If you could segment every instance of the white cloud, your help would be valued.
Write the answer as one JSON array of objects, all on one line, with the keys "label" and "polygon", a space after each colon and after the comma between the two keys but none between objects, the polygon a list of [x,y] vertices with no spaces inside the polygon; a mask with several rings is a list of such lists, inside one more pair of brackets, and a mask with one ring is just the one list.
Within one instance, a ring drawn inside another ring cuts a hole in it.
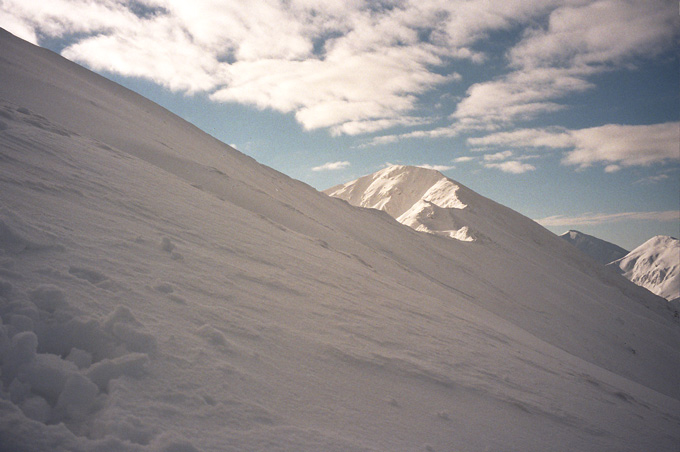
[{"label": "white cloud", "polygon": [[584,168],[596,163],[604,163],[610,166],[643,166],[666,161],[680,161],[680,122],[667,123],[651,125],[618,125],[614,124],[572,131],[570,132],[574,145],[574,150],[567,153],[563,160],[565,164],[578,166]]},{"label": "white cloud", "polygon": [[453,114],[453,118],[458,121],[466,121],[475,127],[492,129],[501,125],[507,125],[564,108],[557,101],[566,95],[587,90],[593,87],[588,77],[629,63],[632,58],[653,55],[673,45],[677,30],[677,7],[671,2],[660,0],[649,0],[641,2],[621,0],[602,0],[600,1],[566,3],[551,11],[547,27],[526,30],[523,39],[508,52],[510,66],[516,70],[496,80],[478,83],[471,86]]},{"label": "white cloud", "polygon": [[[127,76],[141,77],[149,79],[174,91],[185,91],[190,93],[212,89],[219,82],[215,74],[219,65],[209,54],[203,53],[201,48],[192,43],[189,36],[179,32],[171,25],[160,21],[152,24],[140,25],[140,27],[155,27],[154,35],[150,35],[147,30],[133,29],[128,34],[100,35],[85,39],[64,49],[62,53],[66,58],[77,61],[83,61],[96,70],[102,70]],[[159,40],[174,43],[169,46],[156,46]]]},{"label": "white cloud", "polygon": [[23,18],[15,16],[8,11],[0,10],[0,27],[4,28],[7,31],[25,40],[34,44],[38,44],[38,39],[35,31],[32,25],[28,21]]},{"label": "white cloud", "polygon": [[[492,130],[500,126],[505,126],[520,120],[532,119],[540,114],[562,110],[564,106],[554,101],[566,95],[590,89],[593,85],[580,77],[577,71],[561,68],[532,68],[521,71],[514,72],[498,80],[478,83],[471,86],[467,91],[466,96],[457,106],[452,118],[467,129]],[[593,72],[587,69],[578,72]]]},{"label": "white cloud", "polygon": [[447,138],[471,130],[495,130],[521,120],[563,108],[559,101],[564,95],[593,88],[588,76],[628,63],[631,57],[651,54],[673,45],[676,32],[674,6],[666,0],[627,1],[623,0],[497,0],[474,2],[462,0],[436,0],[373,2],[356,0],[227,2],[215,0],[143,0],[136,2],[104,0],[55,0],[45,1],[1,0],[0,24],[34,42],[42,36],[61,38],[70,43],[62,54],[98,70],[148,79],[175,91],[207,93],[213,101],[241,103],[292,114],[305,129],[328,128],[332,134],[365,134],[400,126],[416,126],[429,121],[418,117],[421,95],[462,78],[453,68],[460,58],[481,65],[487,58],[478,44],[496,31],[525,29],[520,42],[507,52],[509,74],[473,84],[450,117],[454,124],[427,131],[416,131],[376,138],[375,145],[407,138]]},{"label": "white cloud", "polygon": [[487,168],[498,169],[503,172],[515,174],[521,174],[529,171],[533,171],[536,169],[534,165],[518,162],[520,161],[511,160],[499,163],[487,163],[483,165]]},{"label": "white cloud", "polygon": [[439,165],[423,164],[419,164],[421,165],[417,165],[417,166],[422,168],[434,170],[442,172],[447,171],[453,169],[455,169],[455,166]]},{"label": "white cloud", "polygon": [[[596,127],[575,130],[559,129],[521,129],[510,132],[498,132],[482,137],[468,138],[468,144],[475,146],[497,146],[512,147],[516,149],[535,148],[545,148],[562,149],[566,152],[562,162],[567,165],[572,165],[585,168],[597,163],[605,164],[605,172],[615,172],[624,167],[641,166],[680,160],[680,121],[649,125],[624,125],[612,124]],[[503,154],[499,153],[484,157],[488,160]]]},{"label": "white cloud", "polygon": [[352,164],[347,161],[338,161],[334,162],[329,162],[319,166],[312,168],[312,171],[331,171],[344,169],[350,166]]},{"label": "white cloud", "polygon": [[493,161],[504,160],[511,156],[512,156],[512,151],[503,151],[493,154],[487,154],[483,157],[485,161]]},{"label": "white cloud", "polygon": [[382,53],[351,55],[328,55],[325,60],[311,59],[302,61],[268,60],[237,62],[225,68],[230,82],[211,95],[213,100],[250,104],[263,108],[271,108],[283,112],[295,112],[296,119],[307,129],[334,127],[334,133],[373,131],[409,121],[403,118],[413,107],[416,101],[415,95],[446,81],[450,78],[427,70],[426,60],[430,57],[417,49],[409,48],[395,48]]},{"label": "white cloud", "polygon": [[1,5],[3,26],[6,20],[20,21],[32,27],[34,33],[38,31],[50,36],[62,37],[70,33],[90,33],[108,28],[117,32],[126,31],[140,19],[122,4],[117,2],[92,1],[84,0],[58,0],[42,1],[4,0]]},{"label": "white cloud", "polygon": [[516,148],[531,147],[537,148],[541,147],[556,148],[567,148],[573,146],[573,141],[568,132],[562,129],[519,129],[509,132],[500,132],[489,134],[485,136],[468,138],[467,143],[475,147],[502,146],[507,146]]},{"label": "white cloud", "polygon": [[397,126],[412,126],[422,124],[426,121],[421,118],[405,116],[400,118],[385,119],[369,120],[356,120],[345,122],[339,125],[331,127],[331,134],[335,136],[342,135],[356,135],[369,133]]},{"label": "white cloud", "polygon": [[526,38],[511,50],[509,56],[514,65],[521,68],[540,67],[578,67],[617,64],[635,55],[647,55],[667,46],[672,41],[677,23],[677,6],[668,1],[660,0],[630,1],[622,0],[602,0],[571,5],[566,4],[550,13],[548,28],[531,30],[526,33]]},{"label": "white cloud", "polygon": [[457,136],[464,129],[456,125],[452,125],[429,130],[418,130],[410,132],[398,134],[386,135],[373,138],[369,142],[364,145],[364,147],[389,144],[406,139],[423,139],[428,138],[432,139],[441,138],[448,138]]},{"label": "white cloud", "polygon": [[475,159],[475,157],[469,156],[464,156],[453,159],[454,164],[455,163],[463,163],[471,161]]},{"label": "white cloud", "polygon": [[388,135],[384,136],[376,137],[362,144],[360,147],[365,148],[374,146],[385,145],[391,144],[399,141],[399,135]]},{"label": "white cloud", "polygon": [[637,220],[660,221],[676,221],[680,220],[680,211],[656,211],[654,212],[625,212],[609,214],[601,213],[588,213],[578,216],[569,216],[559,215],[533,220],[544,226],[559,226],[582,225],[596,225],[615,222]]},{"label": "white cloud", "polygon": [[643,178],[635,181],[634,184],[644,184],[642,185],[651,184],[655,184],[669,179],[670,177],[668,173],[662,173],[656,175]]},{"label": "white cloud", "polygon": [[[480,61],[481,55],[463,45],[472,41],[456,31],[456,37],[450,35],[449,19],[460,22],[462,16],[449,16],[450,5],[433,2],[397,2],[394,8],[382,8],[359,1],[337,1],[311,2],[307,0],[242,2],[220,2],[213,0],[145,0],[136,4],[101,0],[52,0],[48,2],[28,2],[21,0],[2,0],[0,23],[34,41],[39,35],[64,38],[74,41],[63,50],[64,56],[99,70],[149,79],[174,91],[207,92],[214,101],[241,103],[291,113],[307,129],[330,128],[333,134],[369,133],[398,125],[414,125],[414,118],[405,120],[414,109],[420,95],[446,82],[461,79],[459,74],[441,69],[445,62],[460,58]],[[423,39],[420,33],[426,27],[433,39]],[[479,21],[473,33],[490,26]]]}]

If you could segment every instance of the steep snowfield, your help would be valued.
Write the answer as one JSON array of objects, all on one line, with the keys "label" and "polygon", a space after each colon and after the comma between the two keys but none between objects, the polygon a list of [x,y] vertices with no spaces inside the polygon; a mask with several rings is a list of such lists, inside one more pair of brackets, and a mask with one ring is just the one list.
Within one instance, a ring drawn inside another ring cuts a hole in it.
[{"label": "steep snowfield", "polygon": [[676,450],[680,440],[680,328],[668,303],[580,255],[577,250],[528,219],[461,187],[455,192],[468,214],[462,221],[485,239],[467,243],[415,232],[380,211],[356,208],[260,165],[152,103],[55,55],[0,31],[0,450],[23,451],[481,451],[603,451]]},{"label": "steep snowfield", "polygon": [[614,268],[631,281],[670,301],[680,298],[680,240],[667,236],[656,236],[641,245],[623,257],[611,263],[610,267]]},{"label": "steep snowfield", "polygon": [[597,261],[604,265],[608,264],[625,256],[628,251],[614,244],[581,232],[580,231],[570,230],[559,236],[579,249]]}]

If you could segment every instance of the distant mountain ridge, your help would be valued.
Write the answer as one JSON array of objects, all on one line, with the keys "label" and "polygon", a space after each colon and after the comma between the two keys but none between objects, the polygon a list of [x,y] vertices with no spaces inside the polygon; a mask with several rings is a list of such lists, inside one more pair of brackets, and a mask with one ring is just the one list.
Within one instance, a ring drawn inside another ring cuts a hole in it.
[{"label": "distant mountain ridge", "polygon": [[[376,172],[324,190],[327,195],[342,199],[356,206],[382,210],[401,223],[417,231],[467,242],[486,242],[509,236],[515,239],[525,239],[531,237],[533,241],[537,235],[530,231],[535,227],[534,223],[519,214],[477,194],[461,184],[448,178],[437,171],[420,167],[401,165],[393,165]],[[620,246],[576,230],[570,230],[559,236],[603,266],[614,265],[615,260],[623,266],[618,272],[631,281],[668,300],[680,297],[680,280],[678,276],[680,264],[680,251],[677,247],[677,239],[658,237],[630,253]]]},{"label": "distant mountain ridge", "polygon": [[574,230],[570,230],[559,236],[585,253],[601,264],[605,265],[623,257],[629,252],[617,245],[587,234]]},{"label": "distant mountain ridge", "polygon": [[518,240],[539,243],[544,243],[539,237],[545,237],[545,229],[530,219],[511,209],[486,198],[435,170],[420,167],[403,165],[393,165],[376,172],[346,183],[332,187],[324,191],[327,195],[345,200],[355,206],[382,210],[401,223],[415,230],[464,242],[488,242],[505,243],[509,240],[508,244]]},{"label": "distant mountain ridge", "polygon": [[668,236],[655,236],[621,258],[607,265],[614,269],[633,282],[670,301],[680,299],[680,239]]}]

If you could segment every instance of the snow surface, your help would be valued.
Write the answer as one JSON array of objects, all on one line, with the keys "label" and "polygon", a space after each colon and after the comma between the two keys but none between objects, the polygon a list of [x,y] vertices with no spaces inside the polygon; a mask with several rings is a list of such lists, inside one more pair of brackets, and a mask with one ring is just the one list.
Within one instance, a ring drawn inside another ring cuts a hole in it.
[{"label": "snow surface", "polygon": [[625,277],[633,282],[670,301],[680,299],[680,240],[669,236],[655,236],[623,257],[608,265],[617,270]]},{"label": "snow surface", "polygon": [[380,211],[353,207],[255,162],[156,105],[52,53],[0,31],[0,450],[23,451],[560,451],[676,451],[680,440],[680,326],[669,303],[602,267],[532,221],[460,186],[455,192],[465,216],[460,222],[485,238],[470,243],[417,233]]},{"label": "snow surface", "polygon": [[628,251],[612,243],[578,231],[570,230],[559,236],[561,238],[575,246],[582,251],[587,254],[601,264],[606,265],[625,256]]}]

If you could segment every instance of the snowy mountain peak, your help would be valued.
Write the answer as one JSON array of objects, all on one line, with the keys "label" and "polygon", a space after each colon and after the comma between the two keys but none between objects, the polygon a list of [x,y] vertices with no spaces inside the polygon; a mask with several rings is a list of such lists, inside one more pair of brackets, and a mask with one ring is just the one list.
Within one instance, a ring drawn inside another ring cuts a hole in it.
[{"label": "snowy mountain peak", "polygon": [[570,230],[559,236],[563,239],[570,243],[601,264],[605,265],[626,255],[628,251],[614,244],[576,230]]},{"label": "snowy mountain peak", "polygon": [[421,200],[430,202],[442,208],[454,208],[461,209],[467,206],[456,196],[459,186],[437,171],[419,167],[399,165],[393,165],[377,172],[340,186],[334,187],[326,191],[330,195],[348,200],[351,204],[383,210],[395,218],[400,216]]},{"label": "snowy mountain peak", "polygon": [[467,225],[460,224],[455,211],[464,209],[469,206],[461,198],[461,186],[437,171],[420,167],[399,165],[393,165],[377,172],[339,186],[333,187],[325,191],[326,194],[343,199],[354,205],[382,210],[402,223],[416,230],[466,241],[474,240]]},{"label": "snowy mountain peak", "polygon": [[658,235],[653,237],[639,247],[638,248],[644,247],[649,248],[655,248],[673,246],[677,246],[679,241],[676,237],[662,235]]},{"label": "snowy mountain peak", "polygon": [[561,235],[561,237],[567,237],[574,240],[578,238],[587,236],[588,237],[592,237],[577,230],[570,230]]},{"label": "snowy mountain peak", "polygon": [[680,298],[680,239],[668,236],[655,236],[633,250],[625,256],[608,265],[617,270],[624,276],[633,282],[668,300],[674,300]]}]

